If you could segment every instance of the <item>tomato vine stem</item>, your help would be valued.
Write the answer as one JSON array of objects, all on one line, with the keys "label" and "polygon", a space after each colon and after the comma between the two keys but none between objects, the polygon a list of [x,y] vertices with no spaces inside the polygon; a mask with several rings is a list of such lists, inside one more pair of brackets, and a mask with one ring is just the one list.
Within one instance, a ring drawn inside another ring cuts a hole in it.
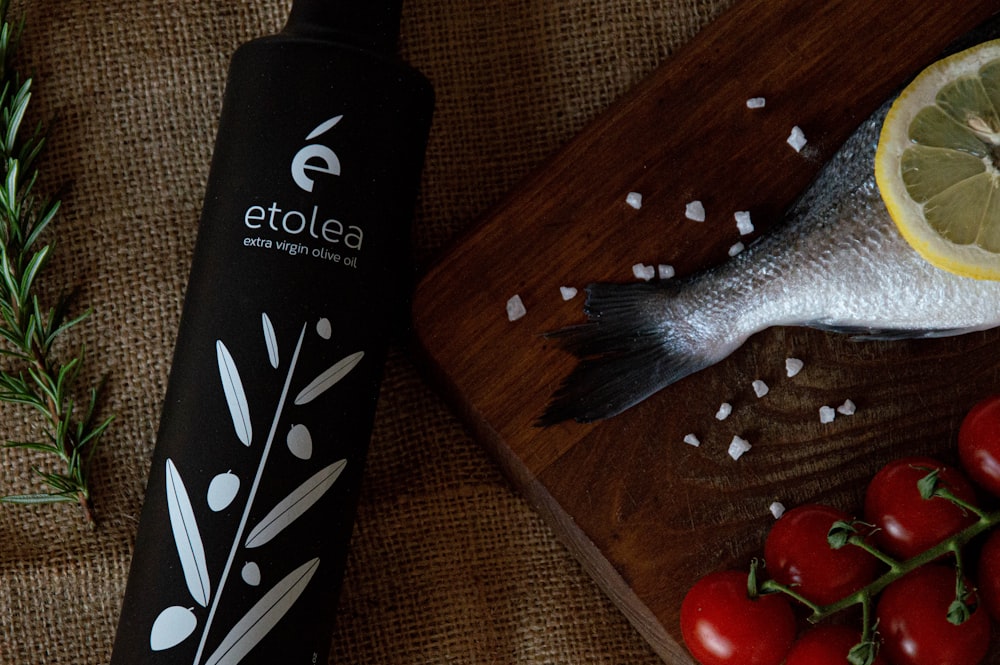
[{"label": "tomato vine stem", "polygon": [[781,592],[803,604],[812,612],[808,619],[812,623],[817,623],[851,606],[867,603],[890,584],[912,571],[947,555],[955,553],[977,536],[1000,524],[1000,510],[987,513],[975,507],[974,512],[979,516],[978,520],[966,528],[923,552],[903,561],[897,561],[885,555],[857,534],[848,539],[849,544],[861,547],[887,564],[887,571],[866,586],[839,600],[827,605],[819,605],[803,597],[791,587],[769,579],[759,585],[761,592]]}]

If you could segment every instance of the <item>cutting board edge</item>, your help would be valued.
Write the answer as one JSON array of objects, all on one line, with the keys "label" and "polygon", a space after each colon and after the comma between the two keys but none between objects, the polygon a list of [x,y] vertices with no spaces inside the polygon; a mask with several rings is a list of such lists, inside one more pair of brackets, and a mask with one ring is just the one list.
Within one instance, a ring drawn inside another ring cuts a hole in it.
[{"label": "cutting board edge", "polygon": [[494,461],[512,487],[552,531],[555,536],[591,579],[646,642],[653,652],[666,663],[678,665],[695,665],[685,647],[679,643],[633,590],[608,559],[526,466],[504,443],[498,433],[460,396],[459,391],[444,371],[434,365],[432,354],[418,340],[411,350],[419,370],[430,380],[430,384],[453,410],[463,427],[477,444],[482,446]]},{"label": "cutting board edge", "polygon": [[560,541],[632,626],[646,641],[652,650],[666,663],[677,665],[695,665],[685,647],[677,642],[656,616],[639,597],[596,545],[577,525],[573,519],[548,492],[541,483],[533,482],[519,488],[529,503],[550,527]]}]

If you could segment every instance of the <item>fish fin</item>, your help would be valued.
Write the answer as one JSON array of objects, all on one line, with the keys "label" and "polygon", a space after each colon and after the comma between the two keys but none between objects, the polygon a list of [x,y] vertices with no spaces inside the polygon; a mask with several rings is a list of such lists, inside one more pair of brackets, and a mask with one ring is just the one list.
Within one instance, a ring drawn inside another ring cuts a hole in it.
[{"label": "fish fin", "polygon": [[882,328],[854,325],[838,325],[819,322],[812,322],[807,326],[824,331],[847,335],[854,341],[897,341],[911,339],[927,339],[953,336],[971,332],[966,328],[912,329],[898,328]]},{"label": "fish fin", "polygon": [[650,396],[664,387],[715,362],[692,353],[682,337],[672,333],[658,304],[670,297],[661,286],[641,284],[595,284],[588,287],[588,296],[585,308],[589,322],[545,334],[579,358],[579,363],[556,391],[546,409],[536,424],[543,427],[569,420],[585,423],[612,417]]}]

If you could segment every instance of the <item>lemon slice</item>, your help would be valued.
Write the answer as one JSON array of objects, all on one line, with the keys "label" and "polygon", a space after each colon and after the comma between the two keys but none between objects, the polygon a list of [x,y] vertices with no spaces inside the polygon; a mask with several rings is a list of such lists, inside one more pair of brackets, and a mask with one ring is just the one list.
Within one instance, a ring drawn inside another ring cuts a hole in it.
[{"label": "lemon slice", "polygon": [[882,129],[875,159],[875,179],[890,215],[909,244],[930,263],[957,274],[982,279],[1000,279],[1000,101],[1000,40],[987,42],[941,60],[924,70],[907,86],[889,110]]}]

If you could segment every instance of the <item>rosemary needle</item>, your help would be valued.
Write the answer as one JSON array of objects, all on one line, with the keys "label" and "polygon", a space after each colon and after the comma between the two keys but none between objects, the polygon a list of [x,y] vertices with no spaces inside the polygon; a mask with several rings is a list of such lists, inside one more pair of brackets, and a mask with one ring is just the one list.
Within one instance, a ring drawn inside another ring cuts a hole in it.
[{"label": "rosemary needle", "polygon": [[33,191],[38,174],[35,164],[44,144],[40,125],[28,136],[21,130],[31,96],[31,78],[22,81],[11,63],[24,22],[12,27],[7,15],[10,0],[0,0],[0,361],[0,401],[32,407],[46,426],[40,441],[8,441],[4,447],[33,450],[48,456],[47,465],[32,467],[44,490],[36,493],[1,496],[0,501],[21,504],[79,502],[88,523],[95,522],[87,476],[100,438],[113,418],[97,419],[99,386],[90,388],[81,404],[77,404],[77,382],[83,362],[83,351],[66,359],[57,359],[51,349],[58,338],[89,315],[89,311],[68,318],[68,297],[61,297],[54,308],[43,308],[36,292],[36,283],[50,257],[51,246],[39,240],[56,215],[60,202],[37,197]]}]

